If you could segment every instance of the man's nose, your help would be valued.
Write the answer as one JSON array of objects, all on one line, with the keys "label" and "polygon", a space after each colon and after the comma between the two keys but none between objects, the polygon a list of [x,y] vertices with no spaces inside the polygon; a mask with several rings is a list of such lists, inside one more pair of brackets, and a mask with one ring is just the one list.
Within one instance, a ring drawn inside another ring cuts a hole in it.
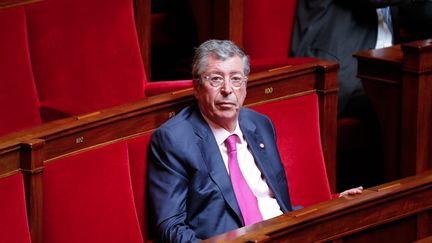
[{"label": "man's nose", "polygon": [[224,81],[221,87],[221,92],[224,94],[228,94],[232,93],[232,88],[231,83],[229,79],[224,79]]}]

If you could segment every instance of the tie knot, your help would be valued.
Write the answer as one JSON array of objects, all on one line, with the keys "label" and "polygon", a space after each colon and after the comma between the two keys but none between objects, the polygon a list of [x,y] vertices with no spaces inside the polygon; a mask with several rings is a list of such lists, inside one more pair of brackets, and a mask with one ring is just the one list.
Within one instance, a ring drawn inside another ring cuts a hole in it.
[{"label": "tie knot", "polygon": [[236,151],[236,144],[238,136],[235,134],[233,134],[229,136],[225,141],[226,142],[224,142],[227,148],[228,152]]}]

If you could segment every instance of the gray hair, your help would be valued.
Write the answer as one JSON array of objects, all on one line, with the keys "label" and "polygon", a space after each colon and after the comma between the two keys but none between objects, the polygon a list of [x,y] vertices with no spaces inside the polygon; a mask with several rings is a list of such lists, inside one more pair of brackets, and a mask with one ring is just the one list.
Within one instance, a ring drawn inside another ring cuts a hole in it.
[{"label": "gray hair", "polygon": [[225,61],[226,59],[238,56],[242,59],[243,65],[243,72],[246,77],[250,71],[249,61],[249,57],[245,54],[243,50],[236,45],[232,41],[226,40],[208,40],[203,43],[195,50],[195,54],[193,59],[192,68],[192,75],[194,80],[198,79],[204,72],[207,65],[208,56],[212,56],[219,60]]}]

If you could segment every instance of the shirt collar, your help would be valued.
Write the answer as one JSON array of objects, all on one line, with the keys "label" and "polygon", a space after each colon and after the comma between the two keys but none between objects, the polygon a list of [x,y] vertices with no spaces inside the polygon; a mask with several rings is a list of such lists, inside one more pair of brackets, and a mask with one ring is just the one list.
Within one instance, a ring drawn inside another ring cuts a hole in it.
[{"label": "shirt collar", "polygon": [[231,133],[222,127],[213,122],[202,113],[201,113],[205,120],[208,124],[211,129],[214,136],[218,145],[220,146],[225,143],[224,142],[230,135],[235,134],[239,137],[240,143],[243,143],[243,135],[239,125],[239,121],[237,119],[236,127],[233,133]]}]

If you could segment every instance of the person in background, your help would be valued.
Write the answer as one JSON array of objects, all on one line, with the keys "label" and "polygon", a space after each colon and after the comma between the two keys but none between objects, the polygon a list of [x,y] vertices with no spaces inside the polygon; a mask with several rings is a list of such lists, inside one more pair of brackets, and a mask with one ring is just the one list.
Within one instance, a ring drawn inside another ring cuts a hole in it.
[{"label": "person in background", "polygon": [[360,81],[356,76],[357,72],[357,61],[352,55],[356,52],[366,50],[386,47],[398,42],[399,29],[398,6],[405,4],[410,0],[360,0],[356,1],[334,0],[298,0],[295,23],[293,29],[291,45],[292,56],[309,57],[316,57],[320,59],[337,61],[340,65],[339,72],[339,91],[338,108],[339,116],[358,117],[371,116],[371,108]]},{"label": "person in background", "polygon": [[338,181],[337,188],[341,189],[359,184],[367,186],[373,186],[384,182],[384,166],[383,161],[384,151],[380,125],[377,114],[371,102],[365,92],[361,81],[357,76],[357,59],[352,56],[355,52],[387,47],[399,42],[399,7],[406,4],[412,0],[358,0],[354,1],[338,0],[298,0],[295,20],[292,33],[291,48],[292,56],[304,56],[333,61],[339,63],[338,81],[339,86],[338,93],[338,118],[342,125],[338,131],[337,166]]},{"label": "person in background", "polygon": [[400,17],[400,24],[402,29],[404,33],[401,33],[401,42],[409,42],[418,40],[422,40],[432,38],[432,0],[411,0],[411,2],[407,4],[402,5],[399,7]]},{"label": "person in background", "polygon": [[[195,242],[292,211],[286,176],[276,144],[275,130],[269,118],[252,110],[242,107],[247,91],[247,80],[250,69],[248,56],[232,42],[227,40],[209,40],[200,45],[196,50],[192,67],[196,104],[185,108],[155,131],[151,139],[148,161],[147,189],[150,206],[155,222],[158,240],[165,242]],[[356,188],[340,194],[344,195],[360,193],[363,188]]]}]

